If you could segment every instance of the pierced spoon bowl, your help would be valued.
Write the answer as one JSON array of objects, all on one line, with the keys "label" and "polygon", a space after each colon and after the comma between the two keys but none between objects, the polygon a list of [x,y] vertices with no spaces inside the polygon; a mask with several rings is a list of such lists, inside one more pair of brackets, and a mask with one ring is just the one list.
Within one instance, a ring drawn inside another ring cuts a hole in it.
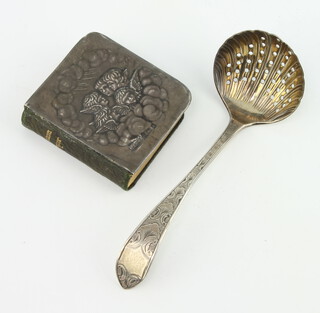
[{"label": "pierced spoon bowl", "polygon": [[216,56],[214,64],[214,79],[217,90],[230,115],[230,121],[226,129],[211,148],[197,164],[185,177],[148,215],[137,228],[126,243],[121,253],[116,266],[118,280],[123,288],[132,288],[141,282],[146,275],[153,259],[159,243],[170,220],[191,186],[226,143],[240,130],[250,125],[272,123],[282,120],[294,112],[301,100],[304,90],[304,77],[302,68],[297,57],[289,46],[274,35],[261,31],[245,31],[230,38],[222,45]]}]

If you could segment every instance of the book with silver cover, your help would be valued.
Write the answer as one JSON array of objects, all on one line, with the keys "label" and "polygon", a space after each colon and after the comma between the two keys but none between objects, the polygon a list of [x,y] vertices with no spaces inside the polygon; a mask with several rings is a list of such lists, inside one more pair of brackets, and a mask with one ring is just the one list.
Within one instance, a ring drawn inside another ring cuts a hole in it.
[{"label": "book with silver cover", "polygon": [[182,119],[184,113],[190,102],[191,96],[189,90],[180,82],[151,64],[100,33],[90,33],[79,41],[61,63],[25,104],[22,120],[23,124],[108,178],[126,190],[131,187],[162,145]]}]

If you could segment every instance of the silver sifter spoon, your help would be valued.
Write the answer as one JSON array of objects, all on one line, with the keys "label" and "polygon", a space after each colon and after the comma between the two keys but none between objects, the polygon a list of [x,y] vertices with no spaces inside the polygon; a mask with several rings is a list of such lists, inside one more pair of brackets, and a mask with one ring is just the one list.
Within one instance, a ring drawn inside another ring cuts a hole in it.
[{"label": "silver sifter spoon", "polygon": [[145,277],[153,259],[160,240],[171,218],[194,181],[199,177],[202,172],[234,134],[248,126],[259,124],[267,124],[276,122],[285,118],[295,111],[303,95],[304,87],[304,77],[302,68],[297,57],[288,45],[275,36],[262,31],[245,31],[230,38],[222,45],[216,56],[214,64],[214,79],[217,90],[230,115],[230,121],[226,129],[217,141],[197,164],[185,177],[149,214],[136,229],[125,245],[117,262],[116,269],[119,282],[123,288],[131,288],[140,283]]}]

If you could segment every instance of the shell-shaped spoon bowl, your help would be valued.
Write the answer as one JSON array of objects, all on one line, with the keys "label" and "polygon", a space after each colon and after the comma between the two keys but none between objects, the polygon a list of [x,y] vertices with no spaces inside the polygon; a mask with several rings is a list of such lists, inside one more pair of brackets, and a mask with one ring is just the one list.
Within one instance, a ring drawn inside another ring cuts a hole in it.
[{"label": "shell-shaped spoon bowl", "polygon": [[304,76],[302,68],[297,57],[289,46],[274,35],[261,31],[244,31],[226,40],[217,53],[214,64],[214,79],[217,89],[231,116],[244,124],[271,123],[281,120],[293,113],[299,104],[304,92]]}]

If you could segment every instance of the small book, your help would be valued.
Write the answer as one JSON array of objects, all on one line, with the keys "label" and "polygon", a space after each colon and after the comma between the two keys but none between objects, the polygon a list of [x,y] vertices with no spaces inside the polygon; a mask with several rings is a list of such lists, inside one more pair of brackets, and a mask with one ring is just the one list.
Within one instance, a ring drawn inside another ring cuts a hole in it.
[{"label": "small book", "polygon": [[137,179],[182,119],[183,115],[191,100],[190,91],[180,82],[156,67],[100,33],[90,33],[79,41],[60,64],[25,104],[22,119],[23,124],[57,146],[72,155],[126,190],[133,186]]}]

